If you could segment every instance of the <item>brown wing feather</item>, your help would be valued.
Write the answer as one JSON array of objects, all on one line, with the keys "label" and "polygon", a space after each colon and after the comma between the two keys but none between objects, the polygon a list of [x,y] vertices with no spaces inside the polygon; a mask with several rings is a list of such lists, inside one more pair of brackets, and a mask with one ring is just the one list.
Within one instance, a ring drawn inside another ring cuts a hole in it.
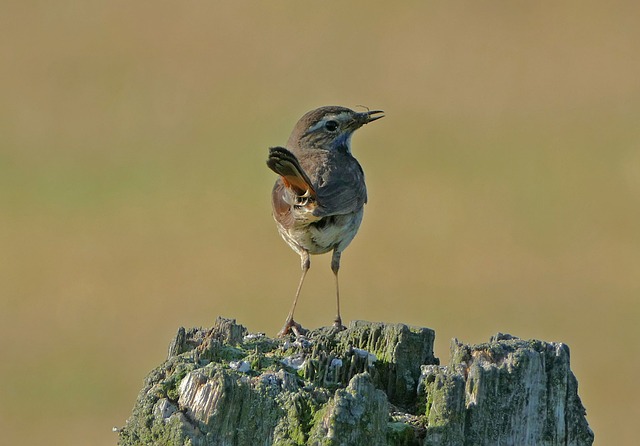
[{"label": "brown wing feather", "polygon": [[314,215],[319,216],[324,216],[340,214],[346,214],[355,212],[362,208],[367,201],[367,193],[363,170],[357,161],[352,156],[348,155],[336,160],[333,164],[338,164],[342,166],[338,173],[330,170],[322,174],[324,178],[323,185],[317,189],[317,196],[318,208],[314,211]]},{"label": "brown wing feather", "polygon": [[279,178],[274,185],[272,192],[272,205],[274,218],[283,226],[286,228],[292,227],[294,223],[294,218],[292,212],[292,205],[286,201],[285,195],[288,193],[285,185],[281,178]]}]

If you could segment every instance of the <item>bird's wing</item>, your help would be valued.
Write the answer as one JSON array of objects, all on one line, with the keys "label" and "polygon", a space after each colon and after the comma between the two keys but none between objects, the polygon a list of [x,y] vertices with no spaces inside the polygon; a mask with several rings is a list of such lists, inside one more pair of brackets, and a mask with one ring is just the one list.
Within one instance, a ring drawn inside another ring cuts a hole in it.
[{"label": "bird's wing", "polygon": [[277,222],[286,228],[294,227],[295,219],[292,212],[292,207],[287,196],[290,194],[281,177],[277,179],[272,191],[272,201],[273,215]]},{"label": "bird's wing", "polygon": [[352,213],[357,211],[362,208],[367,201],[367,193],[364,178],[364,174],[362,169],[358,162],[353,157],[349,156],[348,160],[341,160],[341,166],[339,170],[327,170],[319,175],[318,185],[316,191],[318,206],[313,214],[320,217],[331,215]]}]

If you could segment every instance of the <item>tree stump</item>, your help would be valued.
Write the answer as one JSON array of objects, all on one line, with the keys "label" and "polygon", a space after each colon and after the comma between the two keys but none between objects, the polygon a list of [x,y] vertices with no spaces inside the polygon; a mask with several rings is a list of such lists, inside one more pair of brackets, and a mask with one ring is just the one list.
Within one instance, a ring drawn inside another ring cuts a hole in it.
[{"label": "tree stump", "polygon": [[489,343],[471,346],[453,340],[450,366],[441,366],[433,353],[434,330],[404,325],[354,321],[344,332],[330,327],[311,331],[304,336],[276,339],[249,332],[233,320],[219,318],[211,329],[180,329],[170,345],[168,359],[149,374],[139,395],[131,417],[119,432],[119,445],[183,445],[202,446],[307,445],[392,446],[435,445],[591,445],[594,441],[577,390],[577,382],[569,366],[569,348],[565,345],[534,340],[526,341],[498,333]]}]

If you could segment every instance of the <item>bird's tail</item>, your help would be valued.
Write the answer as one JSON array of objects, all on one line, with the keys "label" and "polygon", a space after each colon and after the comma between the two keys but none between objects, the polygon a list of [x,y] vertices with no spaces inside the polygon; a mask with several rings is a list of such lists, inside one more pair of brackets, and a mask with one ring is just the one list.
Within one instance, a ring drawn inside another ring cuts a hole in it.
[{"label": "bird's tail", "polygon": [[306,197],[315,198],[316,194],[309,178],[300,165],[295,155],[285,148],[279,147],[273,147],[269,149],[269,156],[267,162],[269,168],[282,177],[286,187],[293,189],[296,195]]}]

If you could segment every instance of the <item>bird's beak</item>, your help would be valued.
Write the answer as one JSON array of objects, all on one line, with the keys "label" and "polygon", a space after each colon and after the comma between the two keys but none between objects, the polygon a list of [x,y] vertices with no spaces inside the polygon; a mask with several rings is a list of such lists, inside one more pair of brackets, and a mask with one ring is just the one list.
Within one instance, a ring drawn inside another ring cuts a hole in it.
[{"label": "bird's beak", "polygon": [[360,125],[368,124],[369,123],[384,117],[384,111],[380,110],[372,110],[374,111],[370,111],[359,113],[358,116],[358,120]]},{"label": "bird's beak", "polygon": [[[368,119],[367,123],[369,123],[384,117],[384,111],[380,110],[376,110],[372,111],[369,111],[365,113],[368,115]],[[373,115],[378,115],[376,116]]]}]

